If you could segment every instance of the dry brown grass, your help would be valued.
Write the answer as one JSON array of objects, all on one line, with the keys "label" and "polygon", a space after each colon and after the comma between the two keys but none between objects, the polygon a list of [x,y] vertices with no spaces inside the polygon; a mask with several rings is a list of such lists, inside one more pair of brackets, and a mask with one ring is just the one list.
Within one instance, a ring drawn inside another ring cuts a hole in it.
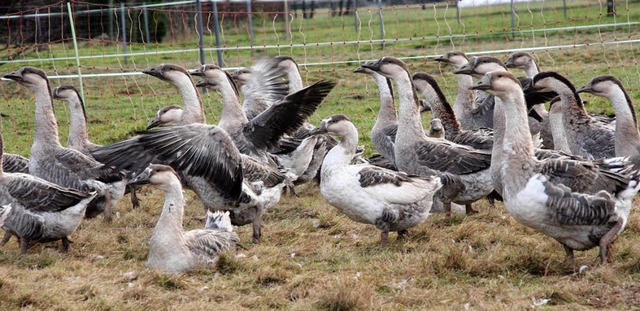
[{"label": "dry brown grass", "polygon": [[[223,254],[215,267],[182,274],[167,274],[145,268],[149,237],[160,212],[162,194],[148,189],[143,196],[143,208],[133,210],[125,198],[117,207],[120,216],[110,225],[99,219],[84,222],[71,238],[75,242],[69,254],[58,254],[56,244],[37,245],[20,257],[17,242],[8,243],[0,252],[0,309],[84,309],[98,310],[121,309],[285,309],[289,310],[438,309],[486,309],[497,310],[530,309],[542,299],[548,299],[546,307],[566,309],[628,309],[640,307],[640,287],[637,282],[640,276],[640,217],[633,211],[627,230],[615,243],[614,263],[607,266],[597,265],[597,250],[577,253],[576,265],[588,267],[580,274],[564,264],[564,253],[558,243],[516,223],[500,204],[493,210],[484,201],[479,204],[482,213],[473,217],[433,215],[423,224],[411,230],[407,240],[397,242],[393,237],[387,249],[379,248],[379,231],[372,226],[357,224],[339,214],[321,198],[316,187],[302,187],[297,198],[286,198],[265,216],[264,241],[257,245],[249,243],[250,227],[237,228],[243,244],[236,252]],[[188,192],[188,204],[184,222],[187,229],[203,226],[196,220],[203,212],[193,193]]]}]

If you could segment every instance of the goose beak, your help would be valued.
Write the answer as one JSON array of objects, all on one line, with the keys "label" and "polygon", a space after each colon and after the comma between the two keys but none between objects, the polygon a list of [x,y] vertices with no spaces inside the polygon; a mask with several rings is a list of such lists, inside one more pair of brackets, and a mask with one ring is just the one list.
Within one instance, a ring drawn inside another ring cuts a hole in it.
[{"label": "goose beak", "polygon": [[529,116],[533,118],[539,122],[543,122],[543,120],[542,116],[539,115],[535,109],[530,109],[528,113],[528,117]]},{"label": "goose beak", "polygon": [[435,61],[440,62],[448,62],[448,60],[446,56],[444,55],[440,56],[438,56],[434,58]]},{"label": "goose beak", "polygon": [[470,62],[457,69],[455,69],[453,73],[456,74],[464,74],[469,75],[474,74],[474,71]]},{"label": "goose beak", "polygon": [[154,118],[148,125],[146,129],[147,130],[149,130],[156,127],[160,126],[162,123],[162,121],[158,118]]},{"label": "goose beak", "polygon": [[153,67],[142,71],[143,74],[145,74],[161,79],[163,79],[162,73],[160,71],[157,67]]},{"label": "goose beak", "polygon": [[508,68],[514,68],[516,67],[513,59],[511,57],[506,60],[505,65]]},{"label": "goose beak", "polygon": [[204,75],[204,73],[199,69],[193,69],[188,71],[191,76],[203,77]]},{"label": "goose beak", "polygon": [[309,136],[317,135],[319,134],[323,134],[327,133],[327,130],[325,125],[323,124],[319,127],[317,127],[313,129],[309,132]]},{"label": "goose beak", "polygon": [[207,87],[210,85],[204,80],[200,80],[196,83],[196,87]]},{"label": "goose beak", "polygon": [[59,88],[61,87],[56,87],[53,91],[53,98],[56,99],[62,99],[59,94]]},{"label": "goose beak", "polygon": [[576,91],[578,93],[592,93],[593,91],[591,84],[590,83],[583,86]]},{"label": "goose beak", "polygon": [[485,80],[483,79],[472,85],[469,89],[472,90],[487,90],[491,88],[489,84],[482,80]]},{"label": "goose beak", "polygon": [[382,59],[378,59],[380,60],[374,60],[365,62],[361,67],[367,68],[377,72],[381,71],[380,70]]},{"label": "goose beak", "polygon": [[3,76],[4,78],[16,81],[16,82],[20,82],[23,80],[21,75],[18,71],[14,71],[14,72],[9,73]]},{"label": "goose beak", "polygon": [[129,183],[129,185],[138,185],[149,184],[150,182],[151,169],[147,168],[142,172],[134,177]]},{"label": "goose beak", "polygon": [[365,67],[361,66],[360,66],[353,71],[355,73],[365,73],[366,71]]}]

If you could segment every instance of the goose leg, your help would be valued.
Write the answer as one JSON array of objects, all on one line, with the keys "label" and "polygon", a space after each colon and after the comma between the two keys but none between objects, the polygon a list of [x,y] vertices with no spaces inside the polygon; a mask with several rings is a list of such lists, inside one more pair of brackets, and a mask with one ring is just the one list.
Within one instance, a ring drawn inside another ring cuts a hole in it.
[{"label": "goose leg", "polygon": [[451,202],[443,202],[444,211],[445,211],[447,217],[451,217],[452,212],[451,211]]},{"label": "goose leg", "polygon": [[28,239],[24,238],[22,238],[20,242],[20,253],[21,255],[26,253],[29,247],[30,242]]},{"label": "goose leg", "polygon": [[397,239],[399,240],[403,240],[405,239],[407,234],[408,234],[408,231],[406,230],[400,230],[399,232],[398,230],[398,235]]},{"label": "goose leg", "polygon": [[137,187],[133,186],[126,186],[129,188],[130,194],[130,198],[132,205],[133,208],[136,209],[140,207],[140,201],[137,195]]},{"label": "goose leg", "polygon": [[63,237],[61,240],[61,247],[59,248],[59,252],[61,253],[65,253],[69,252],[71,241],[67,238],[69,237]]},{"label": "goose leg", "polygon": [[622,221],[616,221],[615,225],[601,238],[599,244],[600,252],[599,257],[602,265],[608,262],[612,262],[611,244],[619,231],[622,227]]},{"label": "goose leg", "polygon": [[107,192],[105,195],[105,208],[103,212],[103,218],[105,222],[111,222],[112,220],[112,209],[113,201],[110,194]]},{"label": "goose leg", "polygon": [[261,238],[261,225],[262,209],[258,207],[253,223],[252,222],[253,229],[253,233],[252,242],[255,243],[259,243]]},{"label": "goose leg", "polygon": [[572,249],[567,246],[563,244],[564,249],[566,254],[566,262],[570,264],[571,266],[575,268],[574,256],[574,252],[573,249]]},{"label": "goose leg", "polygon": [[465,209],[466,215],[478,214],[480,212],[476,209],[475,209],[471,203],[467,204],[465,204]]},{"label": "goose leg", "polygon": [[381,247],[385,247],[387,246],[388,236],[389,231],[387,230],[383,230],[381,233],[381,241],[380,245]]},{"label": "goose leg", "polygon": [[10,232],[6,231],[1,241],[0,242],[0,247],[3,247],[10,239],[12,235]]}]

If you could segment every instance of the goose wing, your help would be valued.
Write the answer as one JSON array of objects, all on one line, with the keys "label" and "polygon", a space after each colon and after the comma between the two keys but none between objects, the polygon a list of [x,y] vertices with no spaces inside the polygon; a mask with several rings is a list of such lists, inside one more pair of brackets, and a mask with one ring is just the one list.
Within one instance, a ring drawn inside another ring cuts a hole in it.
[{"label": "goose wing", "polygon": [[238,235],[234,232],[229,232],[216,230],[198,229],[185,232],[183,235],[187,248],[195,255],[200,257],[211,258],[217,256],[220,252],[233,249],[238,242],[240,241]]},{"label": "goose wing", "polygon": [[410,176],[403,172],[392,171],[384,168],[367,165],[365,166],[353,166],[356,167],[362,167],[355,176],[361,188],[361,190],[382,201],[394,204],[410,204],[421,200],[437,191],[442,185],[439,178],[435,176]]},{"label": "goose wing", "polygon": [[252,157],[245,155],[241,155],[242,159],[242,165],[244,177],[248,182],[263,181],[265,187],[273,187],[281,183],[285,180],[285,175],[276,168],[272,166],[266,165],[259,162]]},{"label": "goose wing", "polygon": [[614,145],[615,139],[615,131],[611,128],[598,122],[589,119],[585,125],[588,126],[588,130],[584,131],[583,138],[584,147],[589,154],[593,156],[594,159],[607,158],[615,156],[615,149]]},{"label": "goose wing", "polygon": [[243,106],[246,110],[256,113],[250,118],[247,116],[249,120],[253,119],[257,115],[267,109],[274,103],[279,101],[285,97],[289,92],[289,87],[286,73],[279,67],[273,58],[264,57],[258,60],[251,68],[251,77],[247,84],[243,88],[245,99]]},{"label": "goose wing", "polygon": [[28,173],[29,165],[29,159],[19,155],[14,154],[10,154],[4,153],[2,156],[2,168],[4,172],[15,173]]},{"label": "goose wing", "polygon": [[418,163],[434,170],[451,173],[457,175],[472,174],[486,169],[490,166],[491,160],[491,155],[490,151],[477,150],[445,141],[438,141],[436,142],[426,141],[417,146]]},{"label": "goose wing", "polygon": [[[604,161],[595,162],[564,159],[551,159],[544,162],[541,169],[541,173],[546,175],[551,183],[556,184],[561,184],[576,192],[594,194],[602,190],[612,193],[617,193],[625,189],[628,185],[629,180],[625,173],[629,163],[624,164],[608,163]],[[619,173],[615,171],[623,171]]]},{"label": "goose wing", "polygon": [[27,209],[32,210],[46,212],[53,212],[60,211],[77,204],[83,199],[89,197],[89,193],[75,190],[63,187],[32,175],[24,174],[13,174],[6,184],[5,182],[6,191],[11,195],[12,199]]},{"label": "goose wing", "polygon": [[157,129],[143,132],[138,136],[97,149],[92,155],[98,160],[117,169],[124,169],[135,172],[143,171],[151,162],[168,164],[182,175],[202,177],[224,197],[231,199],[237,199],[242,191],[243,176],[240,153],[227,133],[223,130],[216,126],[195,123],[187,125]]},{"label": "goose wing", "polygon": [[276,103],[246,124],[244,128],[244,135],[250,141],[259,149],[268,148],[273,148],[284,134],[293,134],[304,122],[308,117],[312,115],[320,104],[333,88],[337,84],[329,81],[320,81],[295,93],[287,95],[284,99]]},{"label": "goose wing", "polygon": [[46,169],[40,170],[37,176],[47,180],[71,188],[83,190],[91,190],[87,187],[86,180],[96,180],[107,183],[122,180],[123,174],[116,170],[103,166],[103,164],[87,156],[76,150],[66,148],[62,148],[50,154],[48,160]]},{"label": "goose wing", "polygon": [[461,145],[469,146],[475,149],[486,150],[491,150],[493,147],[493,131],[490,129],[480,128],[482,129],[461,131],[451,140],[454,142]]}]

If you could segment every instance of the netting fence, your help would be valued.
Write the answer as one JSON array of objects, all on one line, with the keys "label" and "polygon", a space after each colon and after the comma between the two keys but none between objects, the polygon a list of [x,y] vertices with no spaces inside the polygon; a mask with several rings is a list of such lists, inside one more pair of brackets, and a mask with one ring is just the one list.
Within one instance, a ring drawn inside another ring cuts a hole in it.
[{"label": "netting fence", "polygon": [[[640,92],[640,71],[638,65],[640,37],[640,1],[615,1],[615,14],[607,1],[511,1],[507,0],[419,1],[302,1],[176,1],[169,3],[121,3],[99,4],[82,1],[56,2],[35,7],[31,1],[3,10],[0,20],[0,48],[0,72],[5,74],[23,66],[39,67],[49,74],[52,88],[61,85],[74,85],[82,90],[86,101],[91,136],[102,143],[129,136],[134,130],[143,128],[160,106],[182,103],[176,91],[166,83],[141,74],[142,70],[163,63],[174,63],[191,69],[202,63],[217,63],[230,70],[249,65],[257,58],[266,55],[290,55],[299,62],[302,76],[307,84],[322,78],[341,81],[314,120],[332,113],[344,113],[345,98],[355,108],[363,132],[368,132],[377,112],[377,92],[372,80],[351,73],[356,66],[366,60],[392,55],[405,60],[412,71],[425,71],[436,75],[449,98],[454,99],[457,83],[451,69],[434,62],[433,58],[452,50],[462,50],[470,56],[488,54],[504,59],[515,51],[528,51],[535,56],[542,70],[558,71],[580,85],[595,75],[612,74],[620,77],[635,98]],[[29,91],[13,82],[2,80],[0,86],[2,99],[1,126],[7,151],[28,155],[33,129],[33,97]],[[215,122],[220,110],[217,95],[209,92],[203,98],[209,123]],[[57,103],[61,139],[65,139],[69,112],[64,105]]]}]

